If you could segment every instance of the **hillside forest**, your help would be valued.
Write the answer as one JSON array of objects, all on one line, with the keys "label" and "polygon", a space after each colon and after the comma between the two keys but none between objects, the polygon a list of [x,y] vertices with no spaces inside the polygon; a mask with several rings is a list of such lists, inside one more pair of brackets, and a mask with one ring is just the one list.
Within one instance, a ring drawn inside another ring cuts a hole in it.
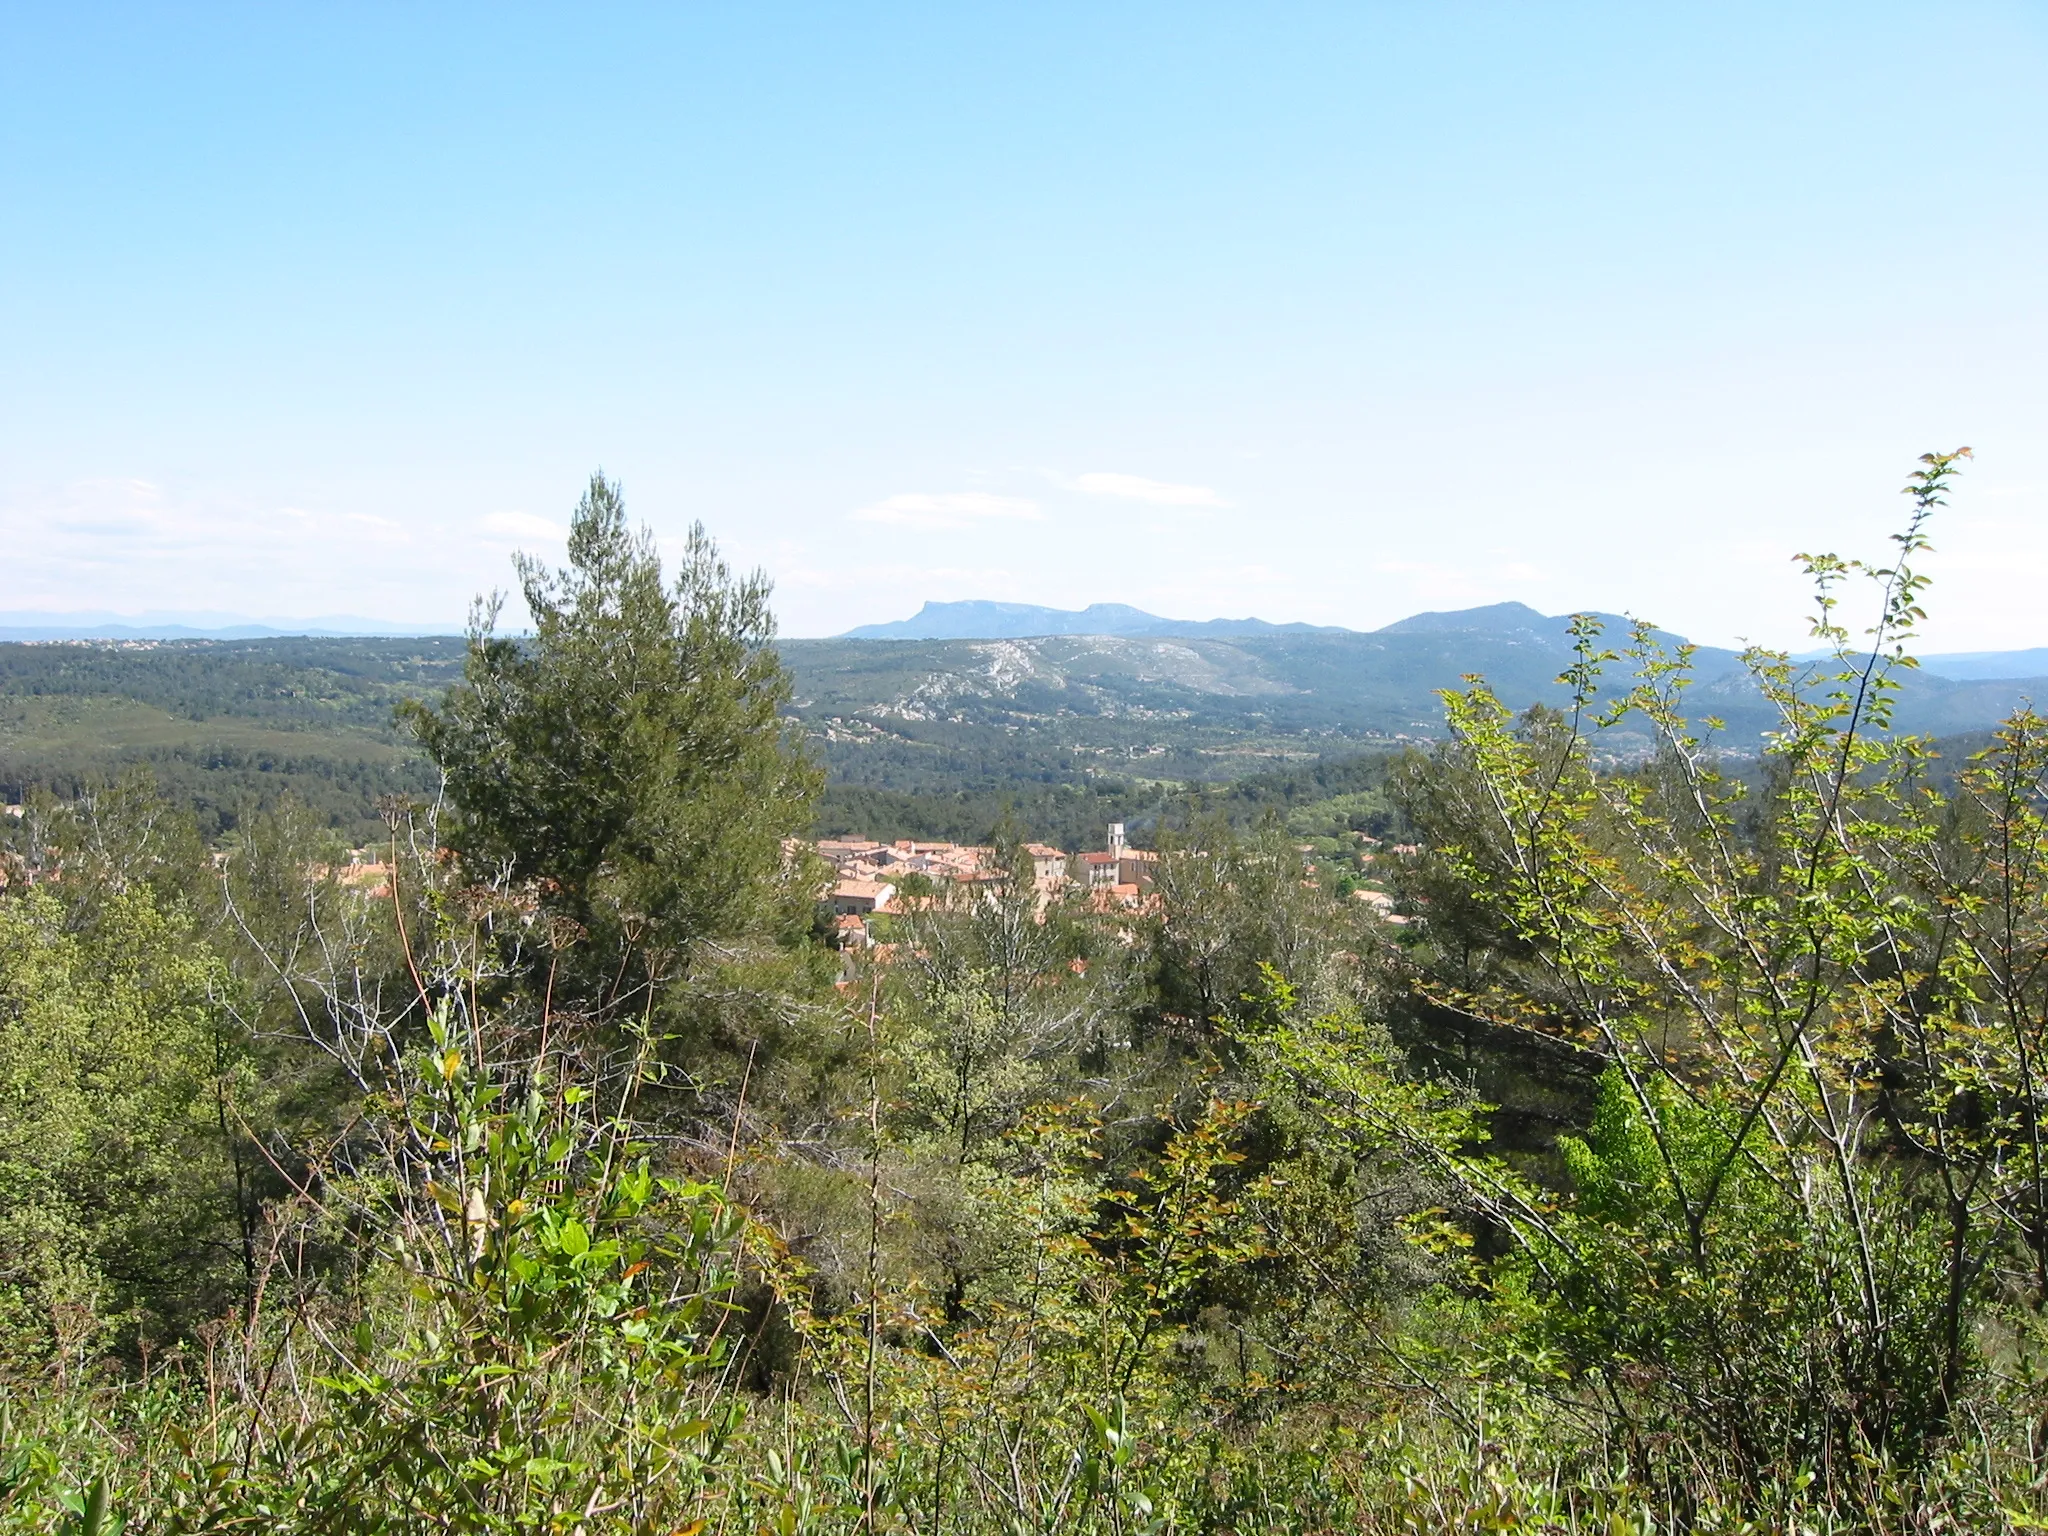
[{"label": "hillside forest", "polygon": [[[1537,699],[1476,674],[1439,681],[1432,728],[1300,746],[1327,728],[1308,689],[1204,695],[1265,703],[1187,707],[1157,765],[1161,704],[1060,712],[1011,692],[895,721],[884,751],[843,698],[851,668],[776,642],[766,580],[733,572],[700,528],[669,571],[602,476],[574,510],[566,568],[520,559],[518,630],[486,602],[465,639],[7,649],[17,814],[0,821],[0,1526],[26,1532],[746,1533],[2027,1531],[2048,1526],[2048,723],[2023,705],[1971,739],[1913,689],[1928,537],[1965,451],[1922,459],[1884,558],[1808,557],[1819,662],[1756,649],[1728,662],[1640,624],[1571,620]],[[833,920],[814,837],[841,832],[985,842],[991,878],[923,888],[863,944]],[[1157,858],[1141,900],[1036,876],[1027,837],[1086,848],[1111,818],[1136,826]]]}]

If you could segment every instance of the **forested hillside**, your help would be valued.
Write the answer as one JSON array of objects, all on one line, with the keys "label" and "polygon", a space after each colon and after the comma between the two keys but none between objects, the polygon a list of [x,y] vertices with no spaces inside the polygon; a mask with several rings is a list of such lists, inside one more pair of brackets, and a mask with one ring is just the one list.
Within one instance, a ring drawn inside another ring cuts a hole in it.
[{"label": "forested hillside", "polygon": [[1327,838],[1338,828],[1392,832],[1398,822],[1382,792],[1401,752],[1380,750],[1328,757],[1223,782],[1175,784],[1106,776],[1056,783],[997,779],[981,789],[916,793],[829,783],[819,799],[818,835],[937,839],[985,844],[1003,827],[1074,850],[1097,846],[1107,822],[1125,822],[1135,840],[1146,846],[1207,818],[1221,818],[1237,828],[1252,828],[1271,820],[1299,837]]},{"label": "forested hillside", "polygon": [[[373,863],[293,796],[249,811],[219,847],[136,775],[0,825],[0,1527],[33,1532],[857,1532],[2020,1531],[2048,1521],[2042,1314],[2048,1307],[2048,1089],[2048,721],[2021,710],[1966,755],[1937,760],[1889,714],[1925,585],[1913,567],[1957,462],[1929,456],[1896,561],[1873,572],[1874,647],[1824,626],[1826,687],[1781,657],[1746,672],[1780,722],[1760,758],[1726,766],[1688,722],[1684,671],[1656,649],[1617,663],[1583,633],[1559,709],[1522,712],[1477,679],[1447,694],[1444,734],[1428,748],[1294,766],[1204,791],[1127,884],[1044,862],[1002,830],[973,872],[855,918],[809,846],[821,775],[795,748],[763,584],[733,575],[698,530],[670,575],[602,477],[577,508],[567,570],[520,565],[531,636],[477,635],[451,678],[389,651],[325,695],[291,695],[258,657],[223,691],[172,652],[150,708],[318,725],[390,690],[445,796],[384,799]],[[1621,760],[1596,735],[1602,708],[1641,718],[1659,750]],[[1377,900],[1354,899],[1329,856],[1369,848]],[[91,656],[32,698],[101,697]]]},{"label": "forested hillside", "polygon": [[[1441,692],[1480,674],[1514,707],[1564,704],[1570,692],[1558,679],[1574,658],[1569,623],[1510,604],[1466,613],[1423,615],[1374,633],[1312,633],[1216,639],[1102,636],[972,641],[783,641],[795,683],[794,711],[828,742],[836,780],[901,790],[993,778],[1117,772],[1182,781],[1228,779],[1274,762],[1442,737]],[[1954,680],[1923,670],[1902,680],[1897,708],[1900,728],[1940,735],[1988,728],[2037,694],[2048,694],[2048,679]],[[1696,712],[1723,722],[1713,736],[1727,750],[1753,755],[1777,716],[1734,652],[1701,648],[1693,654]],[[1622,756],[1650,750],[1654,729],[1638,716],[1602,730],[1602,751]],[[1603,642],[1619,650],[1629,641],[1629,621],[1608,616]]]},{"label": "forested hillside", "polygon": [[[1029,835],[1076,847],[1111,819],[1143,824],[1180,814],[1192,789],[1441,738],[1441,691],[1481,674],[1516,708],[1567,701],[1560,676],[1573,660],[1569,623],[1510,604],[1458,613],[1420,615],[1375,634],[1301,633],[1230,638],[1062,637],[990,641],[778,640],[793,686],[784,707],[827,774],[819,831],[983,840],[1005,813]],[[212,838],[288,790],[359,843],[378,832],[376,800],[387,793],[428,794],[436,776],[393,712],[406,699],[436,699],[460,671],[463,641],[432,638],[0,645],[0,796],[18,801],[32,784],[69,796],[91,781],[142,764]],[[1900,728],[1942,735],[1987,730],[2048,685],[2048,680],[1954,680],[1919,671],[1902,682],[1896,711]],[[1753,755],[1775,714],[1732,652],[1697,651],[1693,712],[1724,721],[1714,740],[1735,755]],[[1599,752],[1624,759],[1651,749],[1650,725],[1638,716],[1602,729]],[[1608,619],[1605,643],[1626,644],[1627,621]]]},{"label": "forested hillside", "polygon": [[[465,643],[459,640],[270,640],[104,644],[79,642],[0,645],[0,797],[18,802],[34,787],[66,799],[134,768],[146,769],[169,801],[195,814],[202,836],[215,840],[248,813],[272,810],[286,793],[356,845],[382,835],[376,803],[388,794],[431,795],[439,777],[395,712],[407,700],[436,700],[460,674]],[[1183,744],[1160,752],[1142,741],[1129,753],[1074,751],[1054,728],[940,724],[918,738],[842,728],[809,716],[809,748],[829,770],[816,828],[822,836],[849,833],[983,841],[1005,817],[1029,835],[1077,848],[1099,840],[1105,822],[1121,819],[1146,828],[1161,817],[1184,817],[1191,802],[1182,785],[1256,775],[1264,764],[1356,753],[1348,739],[1255,738],[1211,730],[1211,751]],[[783,654],[805,655],[805,642],[783,642]]]},{"label": "forested hillside", "polygon": [[380,830],[373,806],[380,795],[431,793],[436,776],[393,716],[403,699],[438,696],[459,673],[465,646],[460,639],[336,639],[0,644],[0,797],[18,803],[33,785],[68,799],[90,783],[138,766],[148,769],[167,796],[196,815],[203,834],[215,837],[247,812],[272,809],[287,791],[327,823],[359,841]]}]

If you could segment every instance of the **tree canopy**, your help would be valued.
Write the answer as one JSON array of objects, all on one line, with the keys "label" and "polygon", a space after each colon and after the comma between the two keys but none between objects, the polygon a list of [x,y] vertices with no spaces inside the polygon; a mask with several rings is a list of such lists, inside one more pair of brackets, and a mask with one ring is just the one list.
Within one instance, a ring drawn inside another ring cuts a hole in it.
[{"label": "tree canopy", "polygon": [[652,956],[684,965],[693,945],[738,934],[759,923],[780,892],[783,839],[808,830],[819,780],[779,716],[789,685],[774,650],[769,582],[759,573],[736,578],[700,523],[690,527],[674,582],[666,581],[652,535],[629,525],[620,486],[595,474],[571,519],[566,569],[521,554],[517,566],[532,628],[529,636],[499,633],[500,600],[478,605],[463,676],[437,709],[414,706],[408,715],[460,814],[451,838],[466,863],[533,884],[546,908],[590,930],[593,950],[617,960],[634,951],[643,975]]}]

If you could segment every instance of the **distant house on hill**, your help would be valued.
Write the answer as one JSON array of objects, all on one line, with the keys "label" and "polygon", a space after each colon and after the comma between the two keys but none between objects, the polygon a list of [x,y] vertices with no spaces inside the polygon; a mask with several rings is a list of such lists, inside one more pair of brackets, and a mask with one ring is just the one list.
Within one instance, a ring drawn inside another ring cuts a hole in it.
[{"label": "distant house on hill", "polygon": [[817,842],[814,847],[818,855],[837,866],[856,860],[870,859],[885,846],[872,840],[860,839],[825,839]]},{"label": "distant house on hill", "polygon": [[1353,899],[1367,906],[1386,922],[1395,925],[1407,925],[1412,919],[1395,912],[1396,900],[1391,894],[1377,890],[1362,888],[1352,891]]},{"label": "distant house on hill", "polygon": [[1031,862],[1034,885],[1041,890],[1050,890],[1066,882],[1068,857],[1063,850],[1041,843],[1026,844],[1024,850]]},{"label": "distant house on hill", "polygon": [[828,898],[835,914],[862,916],[875,913],[887,913],[897,888],[889,882],[860,879],[842,879],[834,885]]},{"label": "distant house on hill", "polygon": [[1116,853],[1107,851],[1092,851],[1081,854],[1079,860],[1083,879],[1090,889],[1106,888],[1120,883],[1119,857]]},{"label": "distant house on hill", "polygon": [[358,894],[374,899],[387,899],[391,894],[391,883],[394,873],[394,866],[382,860],[353,861],[336,872],[336,878],[346,888]]},{"label": "distant house on hill", "polygon": [[351,894],[371,899],[388,899],[392,892],[393,865],[369,855],[368,850],[353,850],[348,864],[333,866],[320,862],[308,866],[306,872],[314,881],[332,879]]},{"label": "distant house on hill", "polygon": [[1108,825],[1106,851],[1084,853],[1080,858],[1083,879],[1091,890],[1125,885],[1148,890],[1153,884],[1159,857],[1157,853],[1128,847],[1124,823],[1116,822]]},{"label": "distant house on hill", "polygon": [[1147,899],[1136,884],[1112,883],[1092,888],[1089,893],[1089,903],[1091,910],[1099,914],[1108,914],[1119,910],[1128,911],[1156,910],[1158,898]]}]

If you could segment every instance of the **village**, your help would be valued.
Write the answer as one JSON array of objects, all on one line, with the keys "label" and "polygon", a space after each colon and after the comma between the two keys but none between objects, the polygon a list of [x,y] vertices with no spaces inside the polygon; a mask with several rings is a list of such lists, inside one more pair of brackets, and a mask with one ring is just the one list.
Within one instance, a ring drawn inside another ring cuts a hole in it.
[{"label": "village", "polygon": [[[784,843],[784,858],[793,861],[813,854],[831,870],[818,889],[819,903],[829,909],[836,941],[843,948],[867,948],[874,944],[873,920],[956,903],[1002,885],[1010,877],[995,846],[935,841],[828,838],[812,841],[792,838]],[[1156,912],[1154,889],[1160,854],[1130,846],[1124,822],[1108,823],[1104,848],[1075,854],[1038,841],[1023,843],[1040,918],[1055,899],[1080,894],[1098,915]],[[352,894],[369,899],[389,899],[393,867],[381,850],[363,846],[349,850],[345,862],[312,864],[307,871],[316,880],[333,880]],[[13,880],[25,885],[60,881],[61,867],[43,868],[18,859],[0,860],[0,890]],[[1413,919],[1396,911],[1396,897],[1381,889],[1362,887],[1348,891],[1351,899],[1369,906],[1382,921],[1401,927]],[[1353,833],[1364,847],[1400,857],[1421,853],[1418,845],[1398,844],[1382,849],[1377,839]],[[1302,845],[1305,885],[1317,884],[1310,846]],[[25,807],[4,803],[0,812],[20,819]],[[1370,865],[1376,852],[1360,851],[1360,860]],[[227,854],[216,850],[212,861],[220,868]]]},{"label": "village", "polygon": [[[897,915],[1000,884],[1009,877],[994,847],[903,839],[886,843],[868,839],[823,839],[806,846],[832,868],[832,878],[821,898],[829,904],[840,945],[863,947],[873,942],[872,919]],[[1079,893],[1097,913],[1149,912],[1158,906],[1154,891],[1160,854],[1130,846],[1124,822],[1109,823],[1104,848],[1075,854],[1043,843],[1023,843],[1041,915],[1053,899]],[[1411,920],[1395,911],[1395,897],[1382,890],[1361,887],[1348,893],[1391,925],[1404,925]],[[1420,853],[1415,845],[1395,845],[1385,851],[1398,856]],[[1377,849],[1377,841],[1358,834],[1362,841]],[[1311,865],[1304,883],[1315,884]],[[806,845],[792,843],[791,854]]]},{"label": "village", "polygon": [[[871,920],[996,885],[1009,878],[993,846],[901,840],[892,843],[843,838],[820,840],[809,847],[833,869],[833,880],[823,898],[829,903],[842,946],[871,943]],[[1143,910],[1152,889],[1159,856],[1156,852],[1129,847],[1123,822],[1109,824],[1105,849],[1074,854],[1036,841],[1022,846],[1041,911],[1056,897],[1080,890],[1098,911]]]}]

